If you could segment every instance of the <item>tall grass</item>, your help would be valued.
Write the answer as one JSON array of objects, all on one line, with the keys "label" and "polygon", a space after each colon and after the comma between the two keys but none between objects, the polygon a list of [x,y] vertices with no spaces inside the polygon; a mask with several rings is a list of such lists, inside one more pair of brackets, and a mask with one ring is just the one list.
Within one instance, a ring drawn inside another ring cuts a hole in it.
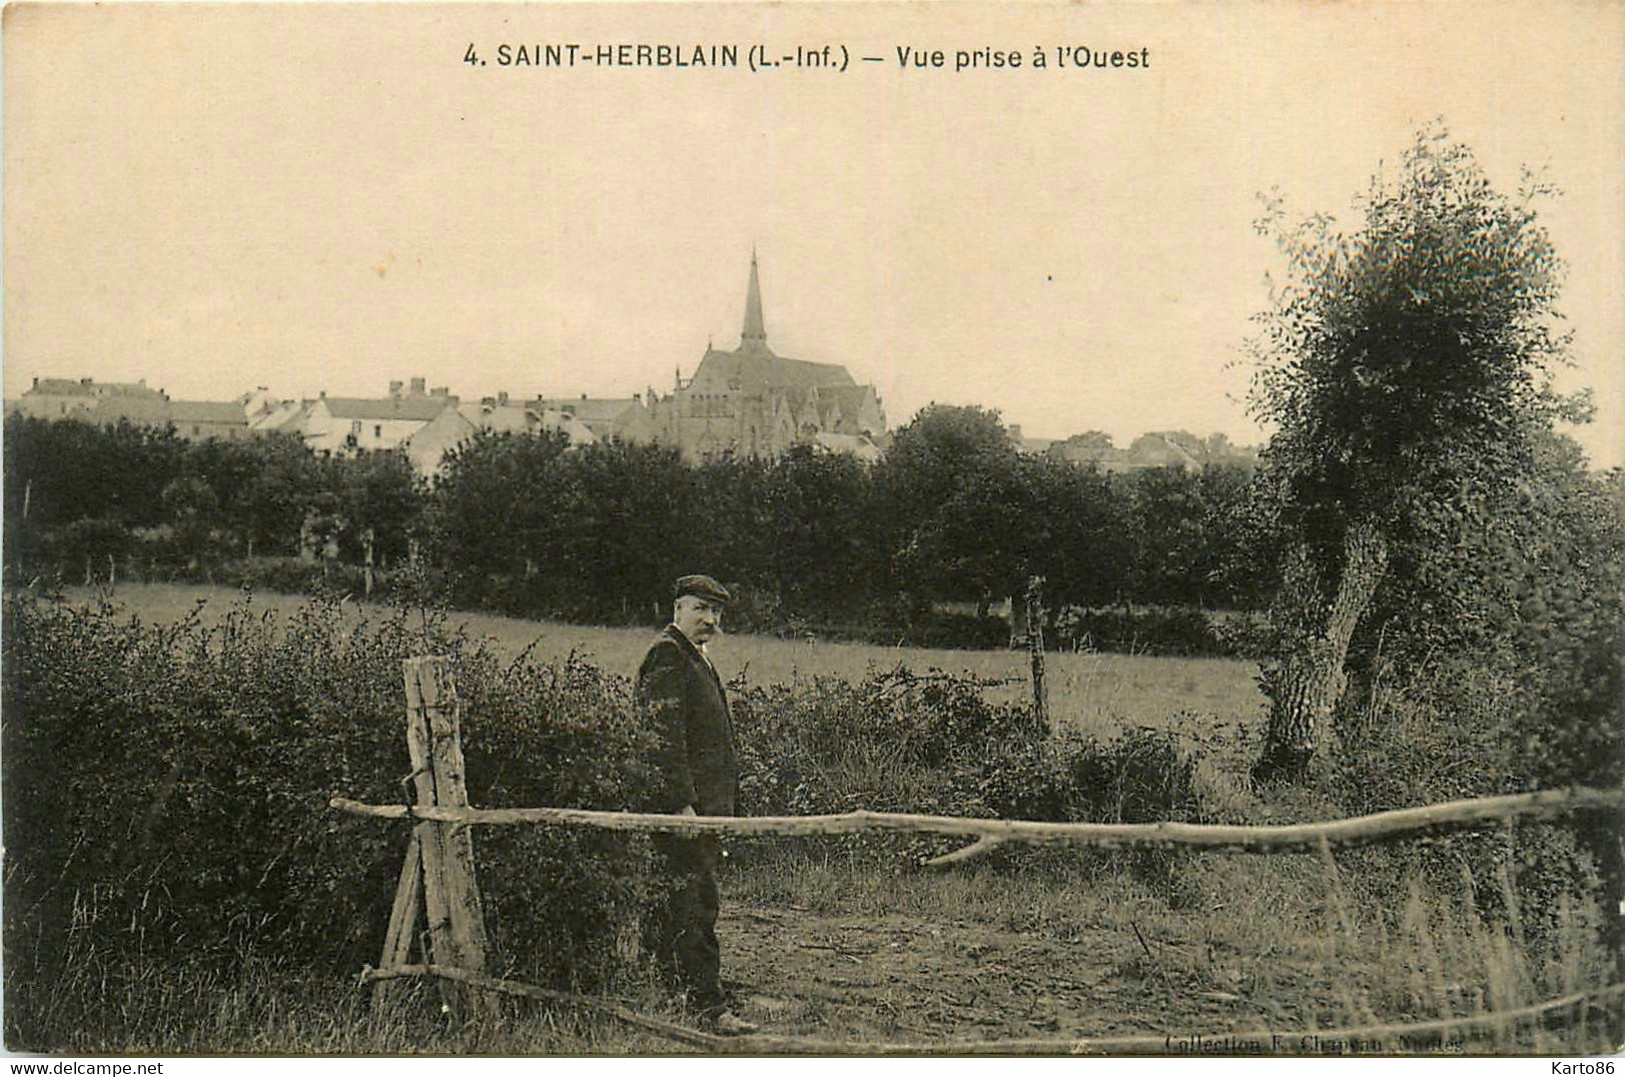
[{"label": "tall grass", "polygon": [[[1574,908],[1551,946],[1537,950],[1519,942],[1517,925],[1484,922],[1457,886],[1440,890],[1419,876],[1408,879],[1403,896],[1363,892],[1344,867],[1313,856],[1242,859],[1212,856],[1190,866],[1207,898],[1200,906],[1174,910],[1140,882],[1056,870],[1039,877],[980,870],[941,877],[902,874],[815,848],[728,874],[723,932],[725,972],[778,997],[771,1031],[853,1041],[991,1039],[1035,1035],[1027,1020],[1033,998],[1054,997],[1055,1037],[1158,1032],[1178,1037],[1271,1029],[1286,1033],[1472,1017],[1511,1010],[1606,983],[1607,970],[1584,915]],[[432,986],[413,983],[380,1014],[353,977],[312,973],[250,953],[231,972],[148,961],[109,963],[83,952],[71,978],[43,985],[37,1002],[78,1018],[54,1049],[79,1053],[500,1054],[630,1054],[680,1052],[687,1049],[587,1010],[525,1003],[506,1007],[500,1020],[479,1028],[454,1027],[441,1015]],[[1449,1034],[1439,1050],[1448,1053],[1598,1054],[1611,1050],[1621,1030],[1619,1009],[1597,1006],[1538,1021]],[[788,925],[805,924],[803,952],[756,952],[751,909]],[[902,947],[845,952],[820,940],[860,929],[908,940]],[[620,998],[650,1016],[681,1019],[654,989],[632,985]],[[1375,1049],[1405,1053],[1406,1043],[1390,1033]],[[833,991],[846,976],[881,986]],[[1292,1039],[1291,1054],[1337,1050],[1335,1043],[1303,1048]],[[970,1011],[963,1005],[943,1007],[942,999],[981,999]]]}]

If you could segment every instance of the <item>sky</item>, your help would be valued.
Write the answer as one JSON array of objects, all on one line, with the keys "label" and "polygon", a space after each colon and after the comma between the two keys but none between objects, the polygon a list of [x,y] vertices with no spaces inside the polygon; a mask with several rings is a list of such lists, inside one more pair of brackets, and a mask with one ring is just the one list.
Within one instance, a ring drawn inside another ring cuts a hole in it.
[{"label": "sky", "polygon": [[[468,399],[492,394],[625,396],[690,375],[707,347],[737,344],[752,248],[758,253],[769,346],[785,356],[845,364],[857,380],[876,384],[893,427],[930,401],[990,406],[1037,438],[1104,429],[1122,446],[1146,430],[1183,429],[1256,444],[1267,434],[1248,417],[1242,345],[1267,300],[1273,246],[1253,229],[1263,191],[1278,190],[1293,211],[1347,214],[1374,171],[1436,116],[1473,149],[1496,186],[1511,191],[1528,164],[1564,191],[1542,216],[1570,270],[1563,304],[1577,359],[1559,386],[1594,391],[1598,421],[1574,432],[1598,467],[1625,464],[1625,12],[1619,3],[1457,3],[1306,4],[438,6],[10,6],[4,24],[4,393],[13,399],[38,375],[148,381],[178,399],[227,399],[260,385],[283,397],[384,394],[389,381],[421,376]],[[501,66],[502,45],[734,45],[740,67]],[[771,58],[830,48],[848,67],[748,67],[756,44]],[[959,50],[1019,52],[1023,66],[954,70]],[[943,67],[900,65],[898,49],[943,52]],[[1065,49],[1107,55],[1104,68],[1055,63]]]}]

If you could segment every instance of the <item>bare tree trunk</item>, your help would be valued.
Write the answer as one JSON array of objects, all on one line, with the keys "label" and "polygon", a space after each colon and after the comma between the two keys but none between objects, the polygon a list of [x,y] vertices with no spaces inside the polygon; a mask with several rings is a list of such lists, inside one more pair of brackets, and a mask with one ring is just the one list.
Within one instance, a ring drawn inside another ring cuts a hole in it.
[{"label": "bare tree trunk", "polygon": [[1305,549],[1293,550],[1283,585],[1284,601],[1296,607],[1287,613],[1300,619],[1301,630],[1288,639],[1279,667],[1266,676],[1264,689],[1269,699],[1268,723],[1262,755],[1253,771],[1257,779],[1300,776],[1324,747],[1330,719],[1347,685],[1345,664],[1351,639],[1386,571],[1388,554],[1386,538],[1373,521],[1363,519],[1350,526],[1344,535],[1342,572],[1335,594],[1328,600]]}]

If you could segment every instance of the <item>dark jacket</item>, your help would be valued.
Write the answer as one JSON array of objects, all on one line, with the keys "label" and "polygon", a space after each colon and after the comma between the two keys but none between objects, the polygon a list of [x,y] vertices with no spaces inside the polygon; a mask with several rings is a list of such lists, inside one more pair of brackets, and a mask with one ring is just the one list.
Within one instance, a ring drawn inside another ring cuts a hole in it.
[{"label": "dark jacket", "polygon": [[731,719],[722,683],[710,663],[675,626],[668,626],[646,653],[637,675],[636,692],[639,707],[659,736],[656,785],[646,803],[647,810],[674,814],[691,804],[699,815],[726,816],[734,815],[738,781],[738,762]]}]

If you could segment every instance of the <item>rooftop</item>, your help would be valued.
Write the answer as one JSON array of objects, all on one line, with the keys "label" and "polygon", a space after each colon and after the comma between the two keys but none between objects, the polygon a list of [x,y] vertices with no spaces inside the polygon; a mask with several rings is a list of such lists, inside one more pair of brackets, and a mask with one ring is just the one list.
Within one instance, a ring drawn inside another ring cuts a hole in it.
[{"label": "rooftop", "polygon": [[170,402],[170,418],[176,423],[230,423],[246,426],[248,422],[244,406],[236,402],[176,401]]},{"label": "rooftop", "polygon": [[793,359],[776,355],[764,345],[746,345],[735,351],[708,350],[694,376],[694,381],[707,385],[725,385],[729,388],[747,392],[792,388],[806,389],[856,385],[855,381],[844,366]]},{"label": "rooftop", "polygon": [[332,417],[342,419],[428,421],[436,417],[449,406],[455,407],[459,401],[453,396],[404,396],[380,399],[362,398],[325,397],[317,401],[318,405],[325,403]]}]

